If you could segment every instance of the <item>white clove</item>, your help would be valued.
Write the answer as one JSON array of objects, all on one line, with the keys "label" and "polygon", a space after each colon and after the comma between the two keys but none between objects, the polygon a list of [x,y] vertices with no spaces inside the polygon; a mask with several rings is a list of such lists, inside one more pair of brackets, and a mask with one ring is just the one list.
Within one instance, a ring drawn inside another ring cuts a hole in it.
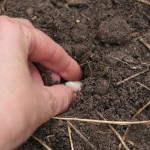
[{"label": "white clove", "polygon": [[65,83],[65,85],[70,87],[76,91],[81,91],[82,85],[83,85],[82,82],[78,81],[69,81]]}]

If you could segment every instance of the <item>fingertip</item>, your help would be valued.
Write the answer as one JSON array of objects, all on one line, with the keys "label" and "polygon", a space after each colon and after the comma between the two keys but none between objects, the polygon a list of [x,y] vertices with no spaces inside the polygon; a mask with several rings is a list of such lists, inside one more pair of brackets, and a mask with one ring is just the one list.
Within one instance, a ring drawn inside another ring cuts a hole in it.
[{"label": "fingertip", "polygon": [[63,72],[60,73],[60,74],[65,80],[72,81],[77,81],[81,80],[82,76],[83,78],[83,73],[79,65],[76,61],[71,58],[71,59],[69,63],[68,67],[65,68]]}]

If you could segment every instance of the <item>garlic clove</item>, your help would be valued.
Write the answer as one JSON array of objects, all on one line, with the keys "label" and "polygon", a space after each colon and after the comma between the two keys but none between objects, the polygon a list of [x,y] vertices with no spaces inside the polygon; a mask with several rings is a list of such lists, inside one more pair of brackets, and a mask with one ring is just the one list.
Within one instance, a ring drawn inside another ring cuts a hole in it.
[{"label": "garlic clove", "polygon": [[77,92],[77,91],[81,91],[81,88],[83,84],[81,83],[83,82],[77,81],[69,81],[65,83],[65,85],[70,87]]}]

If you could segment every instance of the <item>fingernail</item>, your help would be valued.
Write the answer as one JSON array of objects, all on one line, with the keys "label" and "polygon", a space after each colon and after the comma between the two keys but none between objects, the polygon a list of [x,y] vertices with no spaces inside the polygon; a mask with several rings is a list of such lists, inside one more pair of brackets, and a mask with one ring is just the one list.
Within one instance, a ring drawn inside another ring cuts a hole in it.
[{"label": "fingernail", "polygon": [[83,85],[82,82],[78,81],[69,81],[65,83],[65,85],[71,87],[73,90],[77,92],[77,91],[81,91],[82,85]]}]

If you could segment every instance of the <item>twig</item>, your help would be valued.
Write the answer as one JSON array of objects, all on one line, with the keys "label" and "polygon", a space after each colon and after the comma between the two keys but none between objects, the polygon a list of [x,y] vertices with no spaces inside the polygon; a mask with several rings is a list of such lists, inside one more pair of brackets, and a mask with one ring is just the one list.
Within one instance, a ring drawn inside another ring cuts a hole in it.
[{"label": "twig", "polygon": [[106,124],[111,124],[120,125],[124,125],[139,124],[149,124],[150,122],[150,120],[142,121],[109,121],[101,120],[87,119],[73,118],[69,118],[57,117],[53,117],[53,119],[61,120],[72,121],[76,121],[87,122],[91,123]]},{"label": "twig", "polygon": [[37,141],[47,150],[52,150],[49,146],[48,148],[48,144],[47,146],[43,141],[36,137],[32,135],[33,138]]},{"label": "twig", "polygon": [[149,52],[150,50],[150,46],[143,38],[139,38],[139,41],[148,48]]},{"label": "twig", "polygon": [[150,105],[150,99],[149,102],[146,104],[136,112],[136,113],[132,118],[133,120],[136,116],[137,118],[137,114],[138,116],[144,109]]},{"label": "twig", "polygon": [[[131,118],[133,119],[137,117],[142,111],[150,105],[150,99],[149,102],[146,104],[136,112],[136,114]],[[124,141],[128,133],[131,126],[132,125],[129,125],[126,130],[122,138],[123,138]],[[119,150],[121,149],[122,145],[120,142],[119,146]]]},{"label": "twig", "polygon": [[68,126],[68,132],[70,141],[71,149],[72,150],[74,150],[74,148],[72,139],[71,132],[72,134],[71,129],[68,122],[67,120]]},{"label": "twig", "polygon": [[46,136],[47,141],[51,140],[49,139],[55,136],[53,135],[50,135]]},{"label": "twig", "polygon": [[53,18],[56,19],[57,19],[61,13],[59,11],[58,14]]},{"label": "twig", "polygon": [[142,69],[140,67],[132,66],[128,63],[123,61],[122,60],[118,58],[113,56],[108,56],[118,61],[122,62],[122,63],[127,65],[131,70]]},{"label": "twig", "polygon": [[[110,129],[115,133],[113,134],[117,134],[116,135],[126,150],[129,150],[128,146],[126,144],[120,134],[114,129],[112,125],[108,125]],[[106,120],[106,119],[102,114],[97,111],[98,114],[102,119]]]},{"label": "twig", "polygon": [[0,10],[0,14],[2,14],[4,10],[4,5],[5,5],[7,0],[4,0],[2,4],[1,5]]},{"label": "twig", "polygon": [[133,75],[127,78],[116,83],[117,87],[118,86],[122,84],[138,76],[145,73],[146,72],[150,70],[148,69],[146,69]]},{"label": "twig", "polygon": [[82,139],[93,149],[96,149],[94,145],[90,143],[86,137],[76,128],[73,124],[68,121],[67,122],[72,129],[74,129],[74,130],[81,138]]},{"label": "twig", "polygon": [[93,75],[92,70],[90,64],[90,62],[87,62],[90,72],[90,77],[94,76]]},{"label": "twig", "polygon": [[90,8],[94,5],[96,1],[94,1],[89,5],[89,9]]},{"label": "twig", "polygon": [[79,65],[82,66],[83,66],[89,63],[92,63],[92,61],[87,61],[89,62],[85,62],[81,64]]},{"label": "twig", "polygon": [[150,2],[146,0],[137,0],[140,2],[150,6]]},{"label": "twig", "polygon": [[137,82],[138,84],[150,91],[150,88],[143,84],[139,82]]},{"label": "twig", "polygon": [[147,18],[150,22],[150,17],[146,14],[148,13],[143,13]]},{"label": "twig", "polygon": [[7,0],[4,0],[2,4],[2,7],[4,7],[4,5],[5,5]]},{"label": "twig", "polygon": [[127,142],[131,145],[135,147],[136,146],[135,143],[129,140],[126,140],[126,142]]},{"label": "twig", "polygon": [[91,19],[85,15],[81,13],[80,14],[81,16],[86,19],[90,21],[91,21]]}]

